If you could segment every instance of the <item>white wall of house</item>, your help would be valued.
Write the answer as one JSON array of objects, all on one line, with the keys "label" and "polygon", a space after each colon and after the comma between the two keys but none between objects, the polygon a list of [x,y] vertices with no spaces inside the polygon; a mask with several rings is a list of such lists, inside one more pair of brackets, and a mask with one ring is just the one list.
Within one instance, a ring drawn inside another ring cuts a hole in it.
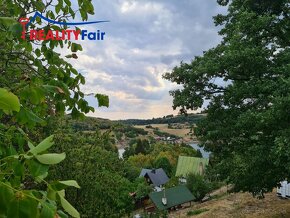
[{"label": "white wall of house", "polygon": [[159,192],[163,190],[162,186],[158,187],[160,186],[155,186],[154,189],[155,192]]}]

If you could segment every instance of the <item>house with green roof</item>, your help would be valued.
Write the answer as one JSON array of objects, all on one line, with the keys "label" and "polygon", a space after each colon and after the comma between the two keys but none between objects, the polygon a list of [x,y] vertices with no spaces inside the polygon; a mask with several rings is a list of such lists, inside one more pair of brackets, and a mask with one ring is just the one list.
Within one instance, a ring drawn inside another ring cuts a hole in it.
[{"label": "house with green roof", "polygon": [[207,158],[189,157],[185,156],[179,156],[177,166],[176,172],[175,176],[178,177],[183,178],[181,182],[187,182],[183,180],[185,179],[187,175],[192,174],[203,174],[207,165],[208,165],[209,161],[209,159]]},{"label": "house with green roof", "polygon": [[162,210],[168,210],[170,209],[183,207],[190,206],[192,201],[195,199],[191,192],[189,190],[185,185],[180,185],[170,188],[166,189],[160,192],[153,192],[149,194],[149,198],[150,198],[154,205],[155,209]]}]

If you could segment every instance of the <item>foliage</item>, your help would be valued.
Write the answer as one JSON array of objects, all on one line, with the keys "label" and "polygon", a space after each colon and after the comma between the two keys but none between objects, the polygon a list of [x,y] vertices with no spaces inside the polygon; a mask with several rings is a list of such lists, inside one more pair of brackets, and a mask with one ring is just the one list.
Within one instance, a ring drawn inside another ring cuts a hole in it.
[{"label": "foliage", "polygon": [[138,139],[136,145],[135,149],[135,153],[137,154],[141,153],[144,154],[148,153],[149,149],[150,151],[150,146],[148,140],[145,139],[145,140]]},{"label": "foliage", "polygon": [[[169,181],[165,184],[165,188],[170,188],[176,186],[180,184],[179,179],[178,177],[175,177],[175,175],[171,177]],[[174,170],[173,172],[175,172]]]},{"label": "foliage", "polygon": [[201,152],[200,149],[197,149],[196,152],[196,154],[197,152],[196,157],[198,157],[202,158],[203,157]]},{"label": "foliage", "polygon": [[149,185],[148,184],[144,179],[145,178],[141,178],[136,180],[137,185],[136,190],[136,200],[140,200],[147,196],[148,196],[148,194],[152,191],[152,187]]},{"label": "foliage", "polygon": [[[18,152],[13,145],[14,143],[8,130],[5,135],[0,138],[9,143],[6,148],[6,150],[1,142],[1,157],[0,162],[1,166],[0,183],[0,215],[4,217],[20,217],[27,218],[43,216],[44,217],[55,217],[57,213],[60,217],[67,217],[64,213],[58,209],[57,203],[61,204],[62,208],[69,214],[74,217],[80,217],[79,213],[74,208],[64,197],[64,189],[70,186],[80,188],[78,184],[73,180],[61,181],[49,183],[45,180],[48,174],[48,170],[50,165],[58,164],[59,162],[63,161],[65,157],[65,153],[47,153],[48,149],[53,146],[53,135],[47,138],[35,146],[30,140],[25,140],[21,141],[22,145],[18,144]],[[24,146],[28,147],[27,151],[24,151]],[[19,135],[13,134],[15,137],[16,135],[20,141]],[[42,191],[37,189],[42,186]],[[2,128],[2,133],[4,132]]]},{"label": "foliage", "polygon": [[74,133],[68,134],[66,130],[64,133],[61,129],[54,134],[60,144],[55,150],[60,152],[65,150],[67,154],[67,159],[63,162],[62,166],[55,166],[51,173],[51,178],[59,178],[63,179],[70,178],[77,180],[82,189],[78,190],[68,190],[66,196],[69,201],[76,206],[76,209],[81,213],[83,217],[120,217],[130,213],[134,207],[132,199],[128,194],[135,191],[135,184],[126,178],[128,174],[128,167],[122,160],[118,158],[118,152],[111,149],[111,141],[106,138],[109,136],[104,133],[100,133],[99,131],[89,134],[80,132],[77,134]]},{"label": "foliage", "polygon": [[146,154],[150,153],[151,149],[151,147],[149,141],[146,139],[139,139],[133,138],[135,139],[131,139],[129,143],[129,147],[126,147],[123,156],[126,159],[133,155],[138,154]]},{"label": "foliage", "polygon": [[[79,188],[78,184],[72,180],[47,182],[47,178],[49,166],[64,161],[65,153],[47,153],[53,144],[52,136],[47,138],[37,145],[33,143],[48,136],[44,132],[40,131],[46,123],[48,117],[64,115],[65,111],[70,111],[72,117],[83,117],[87,113],[94,110],[84,98],[85,94],[81,91],[80,86],[85,83],[84,77],[56,52],[56,48],[69,48],[72,53],[71,57],[77,58],[76,51],[82,49],[81,45],[67,41],[56,40],[52,41],[29,41],[27,34],[21,39],[22,28],[17,19],[24,17],[31,17],[36,10],[52,20],[59,19],[65,21],[70,17],[75,18],[75,12],[70,0],[61,0],[56,2],[50,1],[27,0],[19,1],[14,0],[10,1],[0,0],[0,53],[1,57],[0,64],[0,138],[0,217],[30,217],[68,217],[60,208],[73,217],[81,216],[66,199],[64,189],[70,186]],[[90,0],[84,0],[75,5],[76,11],[80,12],[82,20],[88,20],[88,14],[93,14],[94,9]],[[60,31],[69,27],[65,26],[60,27],[37,20],[27,28],[35,29],[48,28]],[[103,95],[98,95],[99,106],[108,106],[107,97]]]},{"label": "foliage", "polygon": [[123,120],[117,121],[124,124],[135,125],[147,125],[146,129],[147,128],[151,128],[150,125],[151,124],[163,124],[182,123],[188,123],[193,124],[198,122],[205,117],[203,116],[205,115],[193,114],[182,115],[184,114],[175,116],[171,115],[168,115],[163,117],[150,119],[145,120],[139,119],[133,119]]},{"label": "foliage", "polygon": [[129,181],[134,182],[138,177],[140,174],[140,168],[137,167],[131,164],[130,162],[126,161],[124,163],[124,175]]},{"label": "foliage", "polygon": [[187,216],[192,216],[200,214],[205,212],[209,210],[205,208],[200,208],[202,209],[191,210],[187,212]]},{"label": "foliage", "polygon": [[247,1],[235,0],[231,1],[218,1],[220,5],[225,5],[228,9],[228,13],[224,15],[219,14],[214,18],[215,24],[221,26],[220,34],[223,38],[222,42],[216,47],[205,52],[203,56],[195,57],[191,63],[182,63],[171,72],[164,75],[166,79],[180,84],[184,87],[170,92],[174,98],[173,104],[174,108],[181,107],[181,112],[205,106],[207,115],[198,125],[195,132],[203,146],[213,154],[212,160],[216,167],[217,173],[222,177],[235,185],[235,190],[249,191],[256,195],[260,195],[276,186],[279,181],[288,177],[290,170],[288,166],[290,161],[289,151],[290,131],[289,126],[290,118],[289,114],[290,98],[290,79],[289,75],[290,57],[289,37],[290,33],[290,8],[288,0],[266,1],[247,0]]},{"label": "foliage", "polygon": [[173,139],[178,138],[179,138],[179,137],[173,134],[172,134],[165,132],[159,131],[161,130],[154,129],[153,132],[154,134],[160,137],[169,137]]},{"label": "foliage", "polygon": [[187,177],[187,184],[186,184],[188,188],[192,193],[194,196],[196,201],[201,201],[206,195],[210,190],[210,186],[209,182],[205,180],[203,176],[196,174],[189,174]]},{"label": "foliage", "polygon": [[[150,149],[145,155],[140,153],[139,154],[135,154],[134,150],[130,150],[133,148],[132,147],[126,148],[125,154],[131,156],[126,156],[126,158],[131,165],[141,169],[142,168],[156,168],[156,162],[158,165],[162,163],[167,169],[168,173],[173,172],[175,167],[176,167],[178,158],[180,155],[187,156],[194,156],[198,155],[198,154],[193,148],[188,145],[184,144],[178,145],[180,144],[177,144],[153,143],[155,144],[150,144]],[[158,162],[157,161],[158,159],[161,159]],[[168,162],[165,160],[167,158]],[[161,163],[157,163],[160,161],[161,161]],[[167,174],[170,175],[172,174]]]},{"label": "foliage", "polygon": [[153,157],[149,155],[137,154],[139,155],[134,155],[129,157],[127,161],[132,165],[136,167],[140,170],[143,168],[151,168],[151,167],[153,164]]},{"label": "foliage", "polygon": [[168,159],[169,158],[163,157],[159,157],[161,158],[156,159],[153,164],[154,166],[154,168],[159,169],[157,168],[162,168],[169,177],[172,173],[173,168],[171,164]]},{"label": "foliage", "polygon": [[167,218],[169,213],[167,210],[159,210],[155,211],[153,213],[147,214],[142,215],[142,217],[147,218]]}]

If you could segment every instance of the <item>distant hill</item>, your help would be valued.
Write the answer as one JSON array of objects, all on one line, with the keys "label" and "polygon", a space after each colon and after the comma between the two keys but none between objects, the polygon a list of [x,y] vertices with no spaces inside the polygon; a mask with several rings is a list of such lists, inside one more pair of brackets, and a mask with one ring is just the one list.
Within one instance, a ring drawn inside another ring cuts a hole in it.
[{"label": "distant hill", "polygon": [[168,115],[163,117],[150,119],[134,119],[120,120],[116,121],[123,124],[134,125],[140,125],[159,124],[163,124],[182,123],[196,124],[199,120],[203,119],[205,115],[203,114],[189,114],[187,115],[178,115],[176,116],[172,115]]}]

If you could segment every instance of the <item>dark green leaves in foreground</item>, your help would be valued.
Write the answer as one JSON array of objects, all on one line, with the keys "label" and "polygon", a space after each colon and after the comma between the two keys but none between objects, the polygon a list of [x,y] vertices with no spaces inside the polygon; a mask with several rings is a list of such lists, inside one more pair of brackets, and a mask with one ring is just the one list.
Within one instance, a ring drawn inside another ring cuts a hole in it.
[{"label": "dark green leaves in foreground", "polygon": [[7,90],[3,88],[0,88],[0,109],[2,109],[6,114],[10,114],[14,111],[19,112],[20,108],[20,105],[18,97],[12,93]]},{"label": "dark green leaves in foreground", "polygon": [[49,165],[57,164],[58,163],[65,159],[65,153],[47,153],[47,150],[54,145],[53,136],[49,136],[37,145],[35,147],[32,142],[28,142],[29,151],[22,154],[12,155],[0,160],[1,165],[13,164],[14,168],[14,177],[8,177],[12,173],[4,168],[1,172],[0,178],[7,176],[8,179],[4,182],[0,180],[0,217],[30,218],[37,217],[41,214],[41,217],[54,218],[57,214],[62,217],[67,217],[63,212],[57,210],[56,202],[59,202],[62,207],[67,213],[73,217],[81,217],[77,211],[65,198],[65,189],[68,187],[80,188],[77,182],[73,180],[60,181],[49,184],[46,181],[47,187],[47,191],[25,190],[17,188],[17,185],[22,183],[26,177],[33,178],[35,183],[43,183],[48,174]]},{"label": "dark green leaves in foreground", "polygon": [[[76,218],[81,216],[65,198],[65,193],[64,189],[70,186],[79,188],[78,184],[72,180],[58,182],[56,186],[52,181],[52,185],[45,180],[48,175],[49,166],[59,163],[65,159],[65,153],[50,153],[49,149],[53,146],[53,136],[46,138],[50,133],[42,130],[47,123],[47,117],[62,116],[68,111],[72,111],[72,118],[84,117],[84,114],[94,110],[84,98],[84,94],[79,87],[85,83],[85,79],[64,57],[55,48],[70,48],[72,58],[77,58],[76,52],[82,51],[82,46],[68,40],[44,41],[33,41],[29,39],[28,31],[22,35],[22,26],[17,19],[23,17],[31,18],[36,10],[46,17],[53,20],[58,19],[58,15],[62,16],[61,21],[65,22],[69,16],[73,18],[79,12],[83,20],[88,20],[88,14],[93,14],[94,9],[91,0],[85,0],[79,1],[72,7],[72,0],[45,1],[33,0],[21,0],[21,5],[17,0],[1,1],[0,36],[1,57],[0,62],[0,118],[1,122],[0,127],[0,217],[23,218],[32,218],[41,217],[45,218],[68,217],[65,213]],[[61,31],[69,27],[52,25],[38,18],[34,21],[26,30],[39,28],[44,30],[51,29]],[[99,106],[109,105],[105,97],[100,96]],[[46,137],[39,145],[32,142],[37,141]]]},{"label": "dark green leaves in foreground", "polygon": [[106,95],[100,94],[96,94],[95,97],[97,98],[99,107],[106,106],[104,107],[109,107],[109,97]]}]

